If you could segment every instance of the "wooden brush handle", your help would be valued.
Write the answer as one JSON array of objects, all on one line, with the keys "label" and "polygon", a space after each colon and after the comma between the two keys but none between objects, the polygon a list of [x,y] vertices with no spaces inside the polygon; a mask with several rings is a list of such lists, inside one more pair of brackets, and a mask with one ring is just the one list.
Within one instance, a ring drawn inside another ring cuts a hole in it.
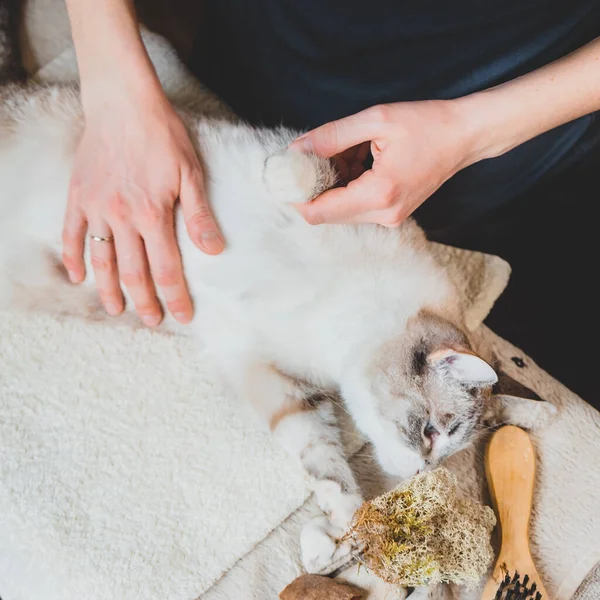
[{"label": "wooden brush handle", "polygon": [[529,556],[528,532],[532,505],[535,473],[535,456],[533,446],[527,433],[521,429],[513,426],[504,426],[493,435],[488,447],[486,457],[486,472],[493,503],[499,519],[502,533],[502,549],[509,549],[513,552],[522,552]]},{"label": "wooden brush handle", "polygon": [[491,576],[483,592],[482,600],[494,600],[499,585],[507,573],[513,575],[516,571],[522,576],[529,575],[530,580],[535,581],[544,600],[550,600],[533,562],[529,546],[529,523],[531,514],[535,473],[535,455],[533,446],[527,433],[522,429],[512,426],[504,426],[493,434],[486,453],[486,473],[492,499],[499,521],[502,535],[500,552]]}]

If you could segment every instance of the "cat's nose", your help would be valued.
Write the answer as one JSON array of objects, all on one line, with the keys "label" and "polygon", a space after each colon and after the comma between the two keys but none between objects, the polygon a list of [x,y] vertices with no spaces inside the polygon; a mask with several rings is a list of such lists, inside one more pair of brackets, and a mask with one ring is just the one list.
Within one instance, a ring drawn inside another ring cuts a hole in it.
[{"label": "cat's nose", "polygon": [[440,433],[432,423],[428,422],[424,427],[423,434],[428,445],[431,448],[435,442],[435,440],[439,437]]}]

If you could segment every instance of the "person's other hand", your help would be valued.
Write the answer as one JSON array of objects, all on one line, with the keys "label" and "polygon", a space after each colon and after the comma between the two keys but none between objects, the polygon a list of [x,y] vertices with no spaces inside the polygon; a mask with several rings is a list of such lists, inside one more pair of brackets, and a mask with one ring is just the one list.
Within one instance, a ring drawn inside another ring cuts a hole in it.
[{"label": "person's other hand", "polygon": [[143,322],[151,327],[162,320],[162,312],[156,293],[156,285],[162,291],[168,309],[179,322],[186,323],[192,319],[193,308],[184,277],[180,253],[175,236],[174,205],[179,198],[189,236],[199,248],[209,254],[218,254],[224,249],[224,242],[212,215],[204,192],[202,170],[195,151],[182,122],[160,89],[149,94],[147,87],[141,98],[129,93],[97,95],[84,109],[86,120],[85,129],[76,154],[63,233],[63,260],[72,282],[79,283],[85,278],[84,249],[86,235],[107,238],[111,241],[95,241],[88,237],[97,286],[103,305],[109,314],[117,315],[125,308],[119,280],[125,285]]},{"label": "person's other hand", "polygon": [[[375,223],[390,227],[396,227],[447,180],[458,171],[477,160],[472,138],[460,112],[452,101],[425,101],[400,103],[377,106],[340,120],[328,123],[305,134],[292,143],[291,147],[323,156],[335,158],[343,180],[349,180],[349,184],[325,192],[309,203],[296,206],[308,223]],[[369,142],[373,160],[373,166],[365,171],[362,164],[367,154],[368,146]]]}]

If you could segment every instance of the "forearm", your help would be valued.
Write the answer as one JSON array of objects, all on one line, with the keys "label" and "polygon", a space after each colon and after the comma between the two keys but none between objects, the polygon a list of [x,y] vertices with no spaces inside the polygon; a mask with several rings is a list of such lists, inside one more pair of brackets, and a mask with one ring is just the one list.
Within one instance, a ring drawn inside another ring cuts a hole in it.
[{"label": "forearm", "polygon": [[149,89],[159,89],[160,87],[153,67],[142,42],[132,0],[66,0],[79,67],[84,105],[87,98],[101,96],[103,90],[110,89],[144,93]]},{"label": "forearm", "polygon": [[525,142],[553,128],[600,109],[600,37],[573,53],[536,71],[496,87],[454,101],[472,141],[470,163],[500,155]]}]

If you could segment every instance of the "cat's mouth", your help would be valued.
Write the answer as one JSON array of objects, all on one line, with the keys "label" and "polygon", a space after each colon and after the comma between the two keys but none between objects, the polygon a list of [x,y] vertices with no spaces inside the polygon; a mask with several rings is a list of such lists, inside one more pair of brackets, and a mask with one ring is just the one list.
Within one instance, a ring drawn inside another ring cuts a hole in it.
[{"label": "cat's mouth", "polygon": [[431,471],[435,469],[439,466],[440,462],[439,460],[425,459],[424,462],[424,466],[417,471],[416,474],[421,474],[419,473]]}]

